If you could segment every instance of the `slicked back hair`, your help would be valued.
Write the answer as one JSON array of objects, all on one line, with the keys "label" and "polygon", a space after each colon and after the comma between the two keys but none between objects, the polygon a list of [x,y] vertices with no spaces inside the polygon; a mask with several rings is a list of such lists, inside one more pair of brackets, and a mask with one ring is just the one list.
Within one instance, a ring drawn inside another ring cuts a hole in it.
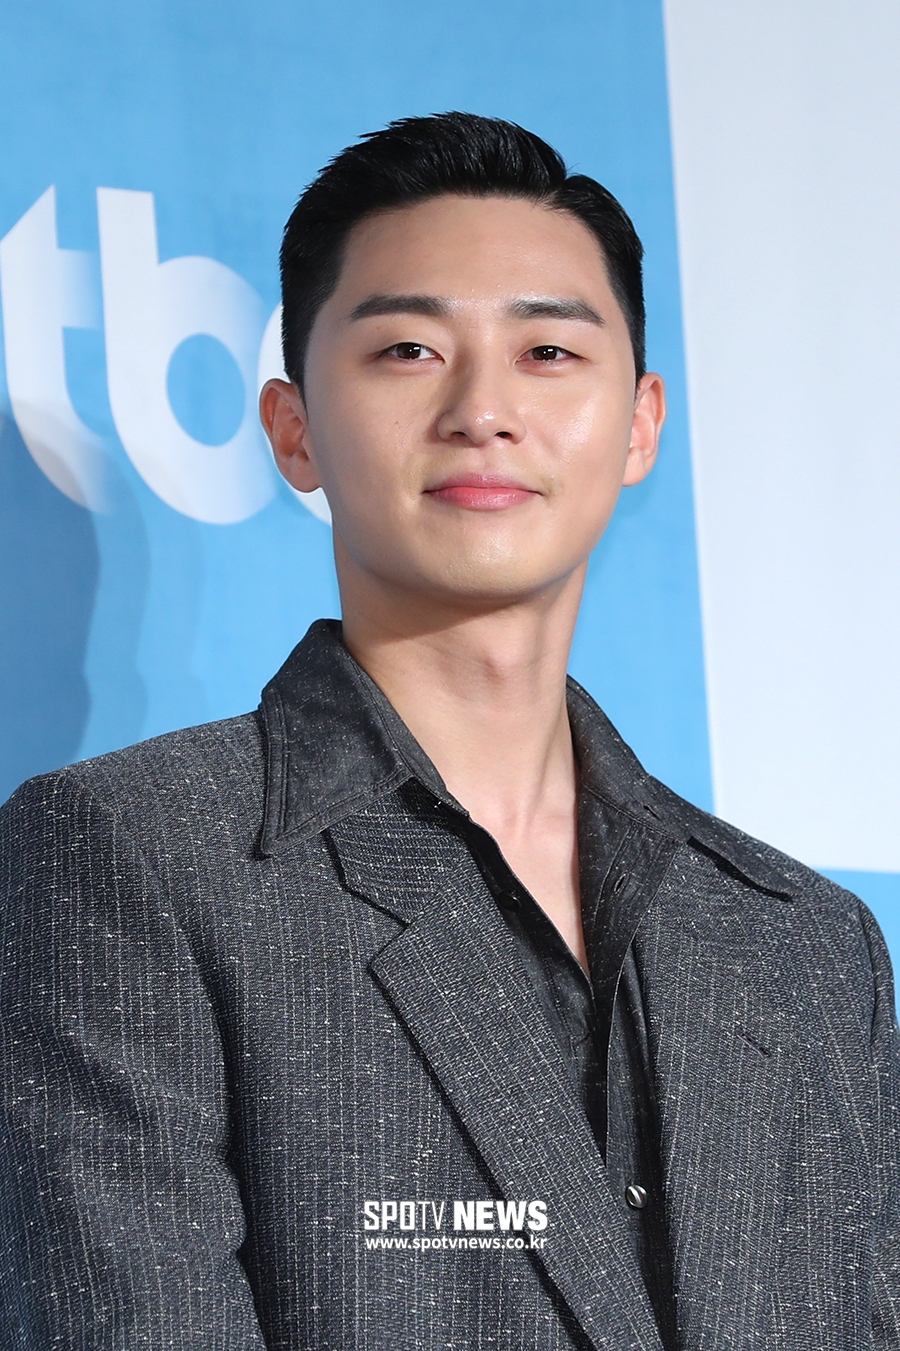
[{"label": "slicked back hair", "polygon": [[286,225],[281,252],[283,360],[288,377],[302,390],[306,351],[315,316],[337,285],[347,237],[354,226],[367,217],[445,195],[519,198],[573,215],[593,232],[605,257],[610,286],[624,313],[631,339],[637,380],[645,373],[645,315],[642,280],[643,249],[629,216],[611,193],[588,175],[568,174],[562,156],[539,137],[510,122],[459,112],[398,120],[343,150],[324,168],[300,198]]}]

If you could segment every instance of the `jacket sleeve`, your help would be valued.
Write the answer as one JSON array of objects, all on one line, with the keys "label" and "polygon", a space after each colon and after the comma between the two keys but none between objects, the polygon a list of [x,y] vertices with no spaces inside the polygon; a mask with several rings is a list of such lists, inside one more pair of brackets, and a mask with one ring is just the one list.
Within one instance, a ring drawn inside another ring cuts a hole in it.
[{"label": "jacket sleeve", "polygon": [[246,1227],[237,1182],[227,1163],[229,1105],[222,1044],[209,994],[166,894],[165,878],[149,865],[113,810],[112,793],[98,776],[79,767],[24,784],[0,813],[0,1345],[9,1351],[173,1349],[251,1351],[265,1346],[239,1253]]},{"label": "jacket sleeve", "polygon": [[873,1054],[879,1085],[878,1099],[877,1178],[879,1193],[883,1202],[878,1237],[878,1251],[873,1284],[873,1348],[877,1351],[895,1351],[900,1345],[900,1043],[890,958],[878,925],[865,906],[861,906],[863,924],[870,950],[875,978],[875,1005],[873,1019]]}]

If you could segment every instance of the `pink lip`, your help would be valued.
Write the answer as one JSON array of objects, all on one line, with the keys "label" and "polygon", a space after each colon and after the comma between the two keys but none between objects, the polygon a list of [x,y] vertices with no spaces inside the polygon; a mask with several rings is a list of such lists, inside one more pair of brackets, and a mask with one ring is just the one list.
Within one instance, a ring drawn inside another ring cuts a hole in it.
[{"label": "pink lip", "polygon": [[450,476],[435,488],[427,490],[427,495],[449,505],[475,510],[498,510],[519,504],[539,494],[512,479],[497,475],[470,473],[462,473]]}]

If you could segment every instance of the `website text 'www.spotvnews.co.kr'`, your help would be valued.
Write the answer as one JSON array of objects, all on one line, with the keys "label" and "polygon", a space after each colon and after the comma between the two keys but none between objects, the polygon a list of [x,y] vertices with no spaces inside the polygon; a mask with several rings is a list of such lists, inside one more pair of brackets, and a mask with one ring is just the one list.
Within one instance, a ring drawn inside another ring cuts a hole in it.
[{"label": "website text 'www.spotvnews.co.kr'", "polygon": [[365,1248],[370,1250],[422,1252],[540,1250],[546,1246],[548,1221],[546,1202],[539,1200],[516,1201],[482,1200],[451,1201],[366,1200],[362,1209]]}]

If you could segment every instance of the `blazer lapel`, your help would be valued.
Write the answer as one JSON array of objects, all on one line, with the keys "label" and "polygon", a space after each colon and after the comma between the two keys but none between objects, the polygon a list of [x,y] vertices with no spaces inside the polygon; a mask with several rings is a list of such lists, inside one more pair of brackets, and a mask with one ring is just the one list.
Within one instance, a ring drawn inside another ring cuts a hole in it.
[{"label": "blazer lapel", "polygon": [[[616,1200],[610,1192],[602,1159],[564,1069],[561,1054],[530,990],[513,940],[467,851],[456,842],[443,840],[398,810],[390,822],[391,803],[382,802],[375,811],[356,816],[330,831],[349,887],[404,920],[407,926],[370,961],[371,972],[429,1064],[503,1197],[509,1201],[542,1200],[547,1206],[546,1247],[533,1252],[596,1348],[618,1351],[661,1351],[655,1320]],[[392,857],[384,859],[384,839],[391,839]]]}]

